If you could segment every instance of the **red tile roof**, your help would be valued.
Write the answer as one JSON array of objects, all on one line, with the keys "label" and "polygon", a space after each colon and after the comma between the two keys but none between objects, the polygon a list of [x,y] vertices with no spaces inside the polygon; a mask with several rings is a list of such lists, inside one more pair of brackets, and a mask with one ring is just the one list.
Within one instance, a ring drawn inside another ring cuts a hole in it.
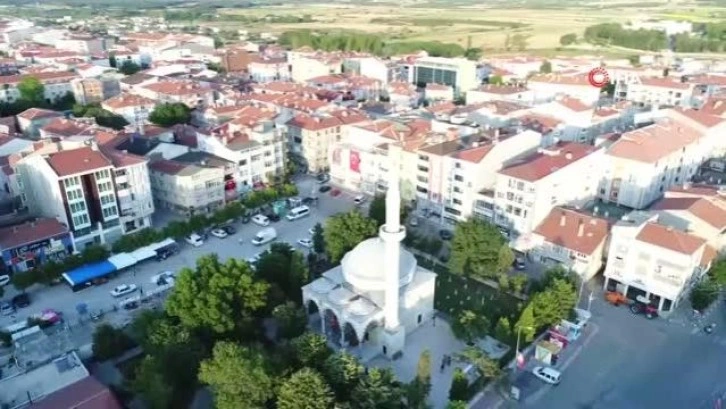
[{"label": "red tile roof", "polygon": [[609,147],[607,154],[611,156],[647,163],[654,163],[674,152],[678,151],[695,142],[702,136],[701,132],[683,123],[668,119],[663,119],[651,125],[635,130],[624,133],[619,139]]},{"label": "red tile roof", "polygon": [[0,249],[5,250],[12,249],[20,246],[34,243],[42,240],[56,237],[68,233],[68,228],[53,218],[42,218],[33,222],[29,222],[19,225],[0,228]]},{"label": "red tile roof", "polygon": [[173,95],[186,95],[213,92],[211,88],[202,87],[199,83],[188,81],[179,81],[177,82],[166,81],[162,82],[158,82],[147,85],[143,87],[158,94]]},{"label": "red tile roof", "polygon": [[89,147],[70,150],[66,150],[50,155],[47,160],[49,164],[55,171],[59,177],[68,176],[83,173],[88,173],[103,168],[112,166],[111,161],[100,152]]},{"label": "red tile roof", "polygon": [[156,160],[150,163],[149,168],[154,171],[166,174],[173,175],[179,174],[181,172],[189,166],[189,164],[175,161],[171,160],[162,159],[160,160]]},{"label": "red tile roof", "polygon": [[49,395],[33,403],[32,408],[35,409],[122,409],[122,407],[111,391],[92,376],[89,376],[83,379]]},{"label": "red tile roof", "polygon": [[103,154],[110,159],[115,168],[121,168],[135,165],[147,162],[147,159],[143,157],[127,153],[108,147],[101,147],[100,149]]},{"label": "red tile roof", "polygon": [[75,120],[59,117],[49,122],[40,129],[45,132],[63,137],[69,137],[81,134],[93,127],[93,125],[89,123],[92,119]]},{"label": "red tile roof", "polygon": [[121,94],[114,97],[108,99],[102,102],[102,105],[106,106],[112,109],[122,109],[122,108],[139,106],[152,107],[156,105],[155,101],[145,97],[133,94]]},{"label": "red tile roof", "polygon": [[706,244],[706,240],[669,227],[655,223],[646,223],[636,237],[636,240],[683,254],[693,254]]},{"label": "red tile roof", "polygon": [[574,112],[581,112],[593,109],[592,108],[580,100],[575,98],[565,97],[557,101],[560,104]]},{"label": "red tile roof", "polygon": [[485,158],[487,154],[493,150],[494,144],[489,143],[482,146],[475,147],[457,152],[454,156],[455,158],[474,163],[478,163]]},{"label": "red tile roof", "polygon": [[528,81],[528,83],[546,83],[560,85],[566,85],[570,86],[572,85],[581,86],[592,87],[588,80],[587,75],[580,75],[570,76],[551,74],[544,74],[542,75],[535,75],[531,77]]},{"label": "red tile roof", "polygon": [[711,128],[723,124],[726,120],[726,119],[720,117],[700,110],[679,108],[675,108],[669,111],[669,114],[679,120],[678,116],[694,122],[698,125],[707,128]]},{"label": "red tile roof", "polygon": [[61,117],[64,115],[60,112],[47,109],[35,108],[30,108],[18,114],[17,117],[29,120],[41,119],[42,118]]},{"label": "red tile roof", "polygon": [[652,210],[668,211],[668,210],[688,212],[715,228],[719,230],[726,228],[726,201],[715,198],[679,197],[667,197],[658,201],[652,208]]},{"label": "red tile roof", "polygon": [[714,115],[722,117],[726,114],[726,98],[722,98],[710,97],[700,109],[700,111],[707,114]]},{"label": "red tile roof", "polygon": [[66,71],[55,71],[53,72],[41,72],[25,75],[20,75],[0,76],[0,84],[8,84],[8,85],[20,83],[24,78],[31,77],[36,78],[43,83],[51,83],[68,82],[73,79],[79,77],[77,74]]},{"label": "red tile roof", "polygon": [[533,155],[525,159],[523,163],[510,166],[499,171],[500,174],[531,182],[539,180],[564,168],[573,163],[586,157],[598,149],[592,146],[578,143],[566,142],[560,142],[547,150]]},{"label": "red tile roof", "polygon": [[646,86],[668,88],[682,90],[687,90],[692,86],[691,84],[679,82],[674,80],[670,78],[657,77],[655,78],[641,78],[641,83]]},{"label": "red tile roof", "polygon": [[486,84],[477,88],[475,91],[478,92],[488,93],[502,95],[508,95],[520,93],[529,91],[524,87],[504,85],[498,85]]},{"label": "red tile roof", "polygon": [[573,210],[555,206],[549,214],[537,227],[533,233],[541,236],[548,242],[583,254],[592,255],[595,250],[605,241],[609,233],[610,226],[607,220],[578,212]]}]

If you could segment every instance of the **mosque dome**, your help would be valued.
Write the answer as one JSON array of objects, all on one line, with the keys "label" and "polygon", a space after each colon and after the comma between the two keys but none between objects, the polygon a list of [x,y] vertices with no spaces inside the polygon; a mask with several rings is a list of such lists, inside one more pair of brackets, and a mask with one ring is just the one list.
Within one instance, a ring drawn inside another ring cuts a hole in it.
[{"label": "mosque dome", "polygon": [[[364,291],[385,291],[385,242],[379,237],[374,237],[360,243],[343,257],[341,264],[343,276],[347,282],[357,289]],[[399,288],[408,284],[412,281],[417,267],[417,262],[413,254],[401,247],[399,265]]]}]

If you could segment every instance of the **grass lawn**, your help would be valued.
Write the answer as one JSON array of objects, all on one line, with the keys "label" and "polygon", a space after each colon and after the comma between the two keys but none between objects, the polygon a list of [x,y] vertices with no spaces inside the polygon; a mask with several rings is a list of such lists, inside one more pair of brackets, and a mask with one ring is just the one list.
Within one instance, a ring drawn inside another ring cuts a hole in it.
[{"label": "grass lawn", "polygon": [[[502,315],[508,317],[512,323],[517,320],[521,311],[526,303],[512,296],[473,279],[452,274],[443,266],[437,264],[432,270],[438,274],[435,297],[435,308],[439,311],[453,317],[463,310],[469,310],[482,313],[490,319],[493,325]],[[425,268],[431,268],[430,263],[419,258],[419,265]]]}]

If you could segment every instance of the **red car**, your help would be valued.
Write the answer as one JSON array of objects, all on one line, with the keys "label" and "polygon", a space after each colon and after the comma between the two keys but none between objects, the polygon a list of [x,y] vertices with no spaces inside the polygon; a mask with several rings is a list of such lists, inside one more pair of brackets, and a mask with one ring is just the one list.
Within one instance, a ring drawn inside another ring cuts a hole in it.
[{"label": "red car", "polygon": [[341,193],[342,192],[338,189],[333,189],[330,194],[332,195],[330,196],[336,197],[340,195]]}]

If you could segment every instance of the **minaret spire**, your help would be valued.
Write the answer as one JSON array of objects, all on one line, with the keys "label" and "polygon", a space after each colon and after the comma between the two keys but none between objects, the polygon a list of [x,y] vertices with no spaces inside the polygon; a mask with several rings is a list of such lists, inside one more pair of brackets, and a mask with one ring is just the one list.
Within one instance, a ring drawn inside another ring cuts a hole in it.
[{"label": "minaret spire", "polygon": [[400,258],[400,243],[405,236],[405,229],[401,226],[400,213],[401,200],[398,162],[392,154],[389,158],[388,186],[385,200],[386,204],[386,221],[379,231],[379,236],[385,243],[385,295],[384,300],[385,328],[390,331],[399,331],[399,324]]}]

